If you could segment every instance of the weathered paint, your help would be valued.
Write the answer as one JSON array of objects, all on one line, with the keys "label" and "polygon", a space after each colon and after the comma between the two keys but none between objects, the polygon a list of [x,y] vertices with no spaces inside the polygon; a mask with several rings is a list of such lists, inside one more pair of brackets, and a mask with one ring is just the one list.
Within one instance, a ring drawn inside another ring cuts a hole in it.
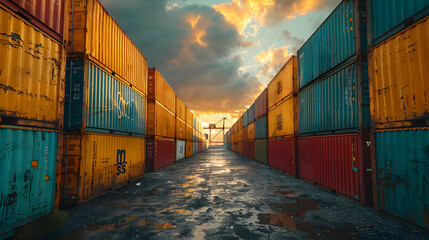
[{"label": "weathered paint", "polygon": [[296,137],[291,138],[275,139],[270,139],[268,142],[268,156],[269,154],[268,164],[272,167],[282,171],[291,176],[297,177],[298,172],[297,165],[296,142]]},{"label": "weathered paint", "polygon": [[376,173],[377,177],[378,201],[376,204],[381,209],[389,213],[397,216],[429,229],[429,186],[427,182],[429,171],[429,130],[427,127],[422,130],[386,131],[381,130],[375,133],[376,139],[375,145],[377,170]]},{"label": "weathered paint", "polygon": [[250,123],[249,123],[247,127],[247,140],[254,140],[255,138],[256,128],[255,130],[256,123],[254,122]]},{"label": "weathered paint", "polygon": [[243,128],[242,131],[242,141],[245,141],[249,139],[248,136],[248,131],[249,133],[248,128],[248,126],[247,126]]},{"label": "weathered paint", "polygon": [[186,126],[185,122],[181,119],[177,117],[176,118],[176,123],[175,128],[176,126],[176,138],[179,139],[186,139]]},{"label": "weathered paint", "polygon": [[258,119],[266,115],[267,113],[267,93],[268,91],[266,87],[264,90],[258,97],[255,101],[255,119]]},{"label": "weathered paint", "polygon": [[176,97],[176,101],[175,99],[176,104],[176,108],[175,112],[176,116],[184,121],[186,121],[186,107],[181,99],[177,96]]},{"label": "weathered paint", "polygon": [[149,68],[148,71],[148,85],[152,85],[152,83],[154,87],[152,89],[152,86],[148,86],[148,98],[153,98],[160,103],[170,111],[174,114],[175,114],[176,108],[176,96],[174,91],[169,85],[158,70],[154,68]]},{"label": "weathered paint", "polygon": [[[312,81],[330,70],[352,56],[356,54],[356,45],[355,38],[359,33],[355,26],[355,21],[358,21],[358,15],[354,11],[354,2],[360,0],[343,0],[306,42],[298,51],[299,77],[299,88],[302,88]],[[361,14],[366,14],[364,8]]]},{"label": "weathered paint", "polygon": [[268,115],[268,137],[270,138],[274,137],[287,136],[293,136],[296,128],[295,119],[297,109],[294,106],[296,101],[296,97],[290,96],[284,100],[273,108],[269,110]]},{"label": "weathered paint", "polygon": [[313,133],[348,129],[349,130],[357,129],[359,127],[358,122],[358,87],[356,73],[356,65],[352,64],[342,70],[305,90],[300,92],[299,97],[299,134],[309,133]]},{"label": "weathered paint", "polygon": [[23,0],[0,0],[0,3],[4,4],[14,11],[24,16],[40,29],[56,39],[57,41],[62,42],[64,31],[64,25],[66,21],[67,14],[65,14],[66,1],[64,0],[53,1],[49,0],[37,0],[33,1]]},{"label": "weathered paint", "polygon": [[48,123],[43,125],[23,124],[22,125],[40,126],[53,128],[57,128],[62,116],[60,109],[62,107],[64,95],[65,54],[60,44],[41,31],[35,28],[29,23],[0,5],[0,49],[0,120],[5,123],[9,124],[18,125],[20,119],[46,122]]},{"label": "weathered paint", "polygon": [[255,159],[255,140],[250,140],[248,141],[244,141],[243,144],[243,155],[251,159]]},{"label": "weathered paint", "polygon": [[176,143],[176,161],[182,159],[186,158],[185,157],[185,149],[186,145],[184,140],[177,140]]},{"label": "weathered paint", "polygon": [[429,123],[429,83],[428,79],[429,73],[429,60],[427,56],[429,56],[429,17],[427,17],[417,24],[396,35],[371,50],[371,79],[370,83],[371,91],[371,115],[376,128],[383,128],[409,126],[427,126]]},{"label": "weathered paint", "polygon": [[276,75],[271,81],[268,85],[268,109],[270,109],[276,104],[285,98],[291,95],[298,90],[297,73],[297,60],[296,56],[292,55],[291,57],[279,71]]},{"label": "weathered paint", "polygon": [[374,46],[407,27],[412,23],[427,15],[429,11],[429,1],[425,0],[411,0],[413,1],[405,0],[368,0],[369,2],[370,30],[368,36],[369,41]]},{"label": "weathered paint", "polygon": [[176,145],[174,139],[165,139],[155,138],[154,165],[154,169],[155,171],[162,168],[170,165],[174,163],[175,161]]},{"label": "weathered paint", "polygon": [[98,0],[73,0],[74,6],[68,8],[69,18],[69,29],[67,51],[72,56],[83,54],[87,55],[103,65],[116,76],[130,83],[131,85],[146,94],[146,83],[148,75],[147,60],[139,50],[115,21],[103,7]]},{"label": "weathered paint", "polygon": [[266,139],[268,136],[268,126],[267,117],[266,115],[256,120],[255,125],[255,131],[256,129],[255,138],[258,139]]},{"label": "weathered paint", "polygon": [[243,116],[241,116],[238,121],[237,129],[238,127],[238,129],[242,129],[244,125],[243,123],[244,121],[243,120]]},{"label": "weathered paint", "polygon": [[249,124],[253,122],[255,119],[255,104],[252,104],[250,108],[248,110],[248,122]]},{"label": "weathered paint", "polygon": [[189,157],[193,155],[193,143],[194,142],[190,141],[187,140],[185,144],[186,149],[185,150],[186,157]]},{"label": "weathered paint", "polygon": [[268,164],[268,140],[266,139],[262,140],[256,140],[255,143],[255,160],[265,164]]},{"label": "weathered paint", "polygon": [[146,106],[146,97],[128,86],[89,60],[85,61],[71,61],[67,62],[65,110],[64,118],[65,120],[64,126],[66,131],[80,131],[85,130],[89,131],[109,133],[113,131],[145,135]]},{"label": "weathered paint", "polygon": [[110,189],[124,185],[130,181],[144,176],[145,172],[146,148],[146,141],[144,137],[138,137],[102,134],[86,132],[81,135],[64,135],[63,148],[63,156],[61,160],[62,172],[61,189],[62,203],[80,203],[107,192]]},{"label": "weathered paint", "polygon": [[24,128],[20,129],[14,127],[0,126],[0,164],[1,168],[0,175],[1,196],[0,207],[0,232],[4,233],[46,214],[50,213],[54,208],[54,199],[56,175],[57,141],[58,134],[54,132],[41,131]]},{"label": "weathered paint", "polygon": [[237,153],[242,154],[240,155],[244,155],[244,149],[243,142],[239,142],[238,145],[238,149]]}]

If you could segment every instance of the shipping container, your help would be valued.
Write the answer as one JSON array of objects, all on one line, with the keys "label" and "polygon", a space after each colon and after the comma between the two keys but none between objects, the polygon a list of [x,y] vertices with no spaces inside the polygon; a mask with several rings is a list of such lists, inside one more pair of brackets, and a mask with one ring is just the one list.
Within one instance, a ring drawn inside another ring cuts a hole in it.
[{"label": "shipping container", "polygon": [[43,131],[30,128],[26,128],[2,125],[0,128],[0,162],[1,168],[0,181],[2,201],[1,207],[0,228],[1,233],[7,232],[30,221],[49,213],[54,209],[54,200],[56,180],[57,150],[57,141],[58,133],[51,131]]},{"label": "shipping container", "polygon": [[250,140],[248,141],[244,141],[243,144],[243,155],[251,159],[255,159],[255,140]]},{"label": "shipping container", "polygon": [[176,137],[177,139],[181,139],[185,140],[186,138],[186,126],[185,122],[181,119],[177,117],[176,118]]},{"label": "shipping container", "polygon": [[193,143],[192,141],[188,141],[187,139],[186,144],[186,151],[185,149],[186,158],[187,158],[193,155]]},{"label": "shipping container", "polygon": [[410,126],[425,126],[429,125],[429,83],[428,79],[429,73],[429,63],[428,59],[429,53],[429,17],[427,17],[419,23],[410,27],[389,39],[372,49],[371,53],[370,74],[371,113],[373,122],[376,128],[384,128]]},{"label": "shipping container", "polygon": [[243,118],[243,114],[239,119],[238,121],[237,130],[239,130],[243,128],[244,126],[243,121],[244,123]]},{"label": "shipping container", "polygon": [[158,70],[154,68],[148,68],[148,98],[154,99],[160,103],[169,110],[175,115],[176,107],[176,96],[174,91],[167,82],[162,76]]},{"label": "shipping container", "polygon": [[429,209],[429,186],[427,182],[429,171],[428,153],[429,145],[429,127],[423,127],[421,128],[409,128],[401,131],[389,130],[378,130],[375,134],[375,157],[373,160],[375,164],[374,169],[375,183],[377,191],[375,194],[375,207],[391,214],[407,220],[427,229],[429,229],[428,215]]},{"label": "shipping container", "polygon": [[61,187],[61,199],[62,203],[81,203],[104,193],[111,189],[124,185],[131,181],[144,176],[145,172],[146,148],[146,141],[144,137],[125,136],[86,132],[81,135],[64,135],[63,148],[63,155],[61,161],[61,168],[62,177],[60,185]]},{"label": "shipping container", "polygon": [[246,110],[242,116],[243,120],[243,126],[241,127],[244,127],[248,125],[248,110]]},{"label": "shipping container", "polygon": [[285,98],[292,95],[298,90],[297,73],[297,58],[293,54],[290,58],[271,81],[268,85],[268,109],[270,109],[276,104]]},{"label": "shipping container", "polygon": [[[176,144],[174,140],[174,139],[153,137],[149,137],[148,140],[148,145],[149,143],[149,139],[154,139],[154,141],[153,148],[147,149],[148,153],[147,155],[148,159],[147,158],[148,163],[150,161],[154,171],[170,165],[174,163],[176,158]],[[150,159],[149,156],[154,156]],[[149,151],[151,151],[151,154],[149,154]]]},{"label": "shipping container", "polygon": [[180,160],[185,158],[185,148],[186,142],[183,140],[177,140],[176,143],[176,161]]},{"label": "shipping container", "polygon": [[146,83],[148,75],[147,60],[126,34],[104,8],[98,0],[73,0],[74,5],[68,9],[69,29],[67,51],[70,58],[77,58],[88,57],[95,62],[109,70],[111,74],[125,81],[142,92],[146,94]]},{"label": "shipping container", "polygon": [[193,122],[193,114],[188,107],[185,107],[185,118],[186,116],[185,122],[191,126],[192,128]]},{"label": "shipping container", "polygon": [[268,126],[267,117],[266,115],[256,120],[255,125],[256,132],[255,134],[255,138],[258,139],[266,139],[268,136]]},{"label": "shipping container", "polygon": [[193,145],[193,155],[197,154],[198,152],[198,142],[195,142],[194,140]]},{"label": "shipping container", "polygon": [[239,142],[238,145],[238,152],[240,155],[244,155],[243,144],[243,142]]},{"label": "shipping container", "polygon": [[246,141],[249,140],[248,133],[249,133],[248,128],[248,126],[247,126],[243,128],[242,131],[242,141]]},{"label": "shipping container", "polygon": [[362,137],[358,134],[345,134],[341,135],[330,135],[311,137],[301,137],[298,139],[299,169],[299,177],[335,191],[340,194],[347,196],[361,203],[369,205],[372,200],[371,165],[366,152],[368,152],[370,146],[367,144],[363,144]]},{"label": "shipping container", "polygon": [[193,128],[189,125],[187,124],[185,127],[186,140],[192,141],[193,140],[192,131],[193,133]]},{"label": "shipping container", "polygon": [[140,135],[145,135],[146,105],[146,99],[145,95],[131,88],[89,60],[83,61],[71,61],[67,62],[66,86],[64,124],[65,131],[88,131],[104,133],[114,133],[118,132]]},{"label": "shipping container", "polygon": [[258,119],[266,115],[267,113],[267,104],[268,106],[267,99],[267,93],[268,91],[266,87],[263,92],[259,95],[255,101],[255,119]]},{"label": "shipping container", "polygon": [[299,79],[299,88],[302,88],[314,80],[319,78],[328,73],[334,71],[336,67],[341,67],[353,61],[358,57],[365,57],[367,36],[366,33],[366,5],[364,1],[358,0],[343,0],[333,11],[298,51]]},{"label": "shipping container", "polygon": [[1,54],[0,63],[0,85],[2,89],[0,92],[0,123],[15,125],[23,125],[58,129],[63,115],[62,111],[64,95],[65,71],[65,53],[60,43],[51,38],[46,34],[37,29],[21,17],[15,14],[0,4],[0,42],[1,40],[0,49]]},{"label": "shipping container", "polygon": [[[297,116],[296,99],[293,95],[291,95],[280,103],[273,108],[270,109],[268,113],[268,137],[270,138],[274,137],[289,136],[293,136],[297,129],[296,124]],[[313,114],[313,118],[315,117]]]},{"label": "shipping container", "polygon": [[255,143],[255,160],[265,164],[268,164],[268,140],[266,139],[262,140],[256,140]]},{"label": "shipping container", "polygon": [[248,110],[248,123],[252,123],[255,119],[255,104],[252,104],[250,108]]},{"label": "shipping container", "polygon": [[33,1],[23,0],[0,0],[0,4],[1,3],[5,5],[18,14],[22,16],[40,29],[48,34],[54,38],[59,42],[63,42],[64,29],[64,25],[66,21],[67,14],[65,14],[66,1],[64,0],[51,1],[47,0],[37,0]]},{"label": "shipping container", "polygon": [[253,123],[249,123],[247,127],[247,140],[254,140],[255,138],[255,124],[256,126],[255,122],[251,122]]},{"label": "shipping container", "polygon": [[176,111],[175,109],[176,116],[184,121],[186,121],[186,107],[183,102],[177,95],[176,98]]},{"label": "shipping container", "polygon": [[429,12],[429,1],[425,0],[394,0],[396,1],[388,0],[367,0],[369,3],[369,9],[368,13],[369,17],[369,28],[368,40],[371,45],[374,46],[378,44],[402,30],[406,28],[423,17],[425,17]]},{"label": "shipping container", "polygon": [[297,142],[295,136],[290,138],[276,139],[270,139],[268,142],[268,150],[269,158],[268,160],[269,166],[282,171],[287,174],[293,177],[298,177],[298,160],[296,152]]},{"label": "shipping container", "polygon": [[238,132],[237,138],[236,141],[239,142],[243,141],[244,137],[243,139],[243,129],[240,129]]},{"label": "shipping container", "polygon": [[198,152],[200,152],[204,151],[204,143],[200,142],[198,144]]}]

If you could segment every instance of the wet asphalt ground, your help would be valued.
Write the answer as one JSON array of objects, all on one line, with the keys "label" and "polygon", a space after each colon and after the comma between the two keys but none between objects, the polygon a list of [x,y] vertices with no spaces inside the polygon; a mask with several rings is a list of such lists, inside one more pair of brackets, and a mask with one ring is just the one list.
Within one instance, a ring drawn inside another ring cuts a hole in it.
[{"label": "wet asphalt ground", "polygon": [[68,209],[68,222],[62,228],[43,238],[48,239],[188,239],[371,239],[429,239],[428,232],[405,223],[391,216],[376,213],[372,208],[364,207],[352,201],[303,181],[289,177],[260,163],[251,160],[232,152],[219,148],[214,148],[180,161],[173,165],[147,175],[142,179],[78,206]]}]

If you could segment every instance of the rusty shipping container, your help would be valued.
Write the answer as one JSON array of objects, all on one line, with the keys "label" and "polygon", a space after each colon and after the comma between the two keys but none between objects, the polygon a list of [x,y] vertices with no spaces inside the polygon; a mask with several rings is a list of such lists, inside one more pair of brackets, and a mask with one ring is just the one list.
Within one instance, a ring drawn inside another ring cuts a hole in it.
[{"label": "rusty shipping container", "polygon": [[297,69],[297,58],[293,55],[285,64],[279,71],[276,75],[270,82],[268,85],[268,93],[267,91],[268,99],[268,109],[270,109],[276,104],[285,98],[292,95],[298,90]]},{"label": "rusty shipping container", "polygon": [[0,4],[0,41],[4,44],[0,44],[0,50],[1,54],[0,63],[0,85],[2,89],[0,92],[0,121],[4,124],[21,125],[51,128],[58,128],[62,124],[65,75],[65,55],[64,50],[60,42],[58,42]]},{"label": "rusty shipping container", "polygon": [[248,140],[243,142],[243,155],[251,159],[255,159],[255,140]]},{"label": "rusty shipping container", "polygon": [[255,133],[256,135],[255,129],[256,131],[255,126],[255,122],[253,121],[252,123],[248,124],[247,129],[247,140],[255,140]]},{"label": "rusty shipping container", "polygon": [[174,91],[167,82],[162,76],[158,70],[154,68],[148,68],[148,98],[154,99],[160,103],[173,113],[176,114],[176,96]]},{"label": "rusty shipping container", "polygon": [[255,160],[265,164],[268,164],[268,140],[266,139],[262,139],[264,140],[256,140],[255,143]]},{"label": "rusty shipping container", "polygon": [[248,137],[249,129],[248,131],[248,126],[245,126],[242,130],[242,141],[246,141],[250,139]]},{"label": "rusty shipping container", "polygon": [[371,205],[372,201],[371,162],[364,160],[369,157],[364,155],[369,153],[369,145],[363,143],[360,134],[344,134],[340,135],[330,135],[311,137],[301,137],[298,139],[299,169],[299,177],[327,188],[334,190],[338,193],[349,197],[363,204]]},{"label": "rusty shipping container", "polygon": [[63,38],[65,26],[67,23],[67,14],[65,14],[66,0],[59,0],[55,1],[47,0],[0,0],[0,3],[4,4],[16,13],[22,16],[40,29],[54,38],[59,42],[63,42]]},{"label": "rusty shipping container", "polygon": [[57,153],[57,132],[23,127],[0,125],[0,156],[1,176],[0,181],[2,201],[0,208],[0,232],[5,233],[40,217],[50,213],[55,207],[55,200],[54,200],[56,181]]},{"label": "rusty shipping container", "polygon": [[63,143],[63,156],[61,160],[62,174],[61,185],[61,201],[64,203],[80,203],[105,193],[109,190],[126,184],[145,175],[146,146],[146,141],[144,137],[139,137],[118,135],[102,134],[87,132],[81,135],[65,135]]},{"label": "rusty shipping container", "polygon": [[147,162],[146,166],[147,172],[152,172],[162,168],[170,165],[174,163],[176,159],[176,143],[174,139],[164,138],[149,136],[147,139]]},{"label": "rusty shipping container", "polygon": [[68,9],[68,17],[69,21],[68,28],[68,42],[69,42],[67,51],[70,58],[76,59],[89,58],[101,66],[105,67],[111,74],[129,84],[145,94],[146,92],[146,83],[148,75],[147,60],[144,56],[115,21],[103,7],[98,0],[74,0],[70,5]]},{"label": "rusty shipping container", "polygon": [[267,95],[267,88],[265,88],[263,92],[259,95],[255,101],[255,119],[258,119],[262,117],[267,114],[267,100],[268,102]]},{"label": "rusty shipping container", "polygon": [[193,155],[193,142],[188,140],[186,142],[186,151],[185,149],[186,158],[189,157]]},{"label": "rusty shipping container", "polygon": [[386,128],[410,126],[425,126],[429,125],[429,83],[428,79],[429,73],[429,61],[427,56],[429,56],[429,16],[419,22],[378,45],[371,50],[370,75],[371,115],[373,123],[376,128]]},{"label": "rusty shipping container", "polygon": [[268,155],[269,157],[268,162],[269,166],[282,171],[287,174],[293,177],[298,177],[297,150],[297,141],[295,136],[290,138],[274,139],[270,139],[268,142]]}]

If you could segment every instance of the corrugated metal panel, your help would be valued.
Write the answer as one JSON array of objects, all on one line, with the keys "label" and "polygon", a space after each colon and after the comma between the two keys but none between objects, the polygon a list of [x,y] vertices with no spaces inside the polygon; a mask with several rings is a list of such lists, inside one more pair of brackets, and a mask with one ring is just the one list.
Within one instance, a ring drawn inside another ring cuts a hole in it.
[{"label": "corrugated metal panel", "polygon": [[192,141],[193,138],[192,133],[193,129],[190,125],[186,125],[185,128],[186,140]]},{"label": "corrugated metal panel", "polygon": [[271,81],[268,85],[268,109],[272,108],[276,104],[286,97],[292,94],[298,90],[297,81],[297,58],[293,55],[286,63],[273,79]]},{"label": "corrugated metal panel", "polygon": [[[145,96],[132,89],[90,61],[70,61],[67,63],[66,86],[65,121],[65,131],[81,130],[84,126],[88,131],[106,132],[113,131],[117,131],[130,133],[145,134],[146,102]],[[86,122],[85,126],[82,125]]]},{"label": "corrugated metal panel", "polygon": [[343,0],[339,5],[321,25],[298,51],[299,77],[299,87],[302,88],[313,80],[325,73],[330,69],[338,65],[356,53],[356,48],[355,37],[357,33],[355,27],[355,22],[359,16],[355,16],[353,0]]},{"label": "corrugated metal panel", "polygon": [[243,155],[251,159],[255,159],[255,140],[249,140],[251,141],[247,141],[243,142]]},{"label": "corrugated metal panel", "polygon": [[264,139],[266,140],[256,140],[255,143],[255,160],[265,164],[268,164],[268,140]]},{"label": "corrugated metal panel", "polygon": [[197,154],[198,152],[198,142],[193,142],[193,155]]},{"label": "corrugated metal panel", "polygon": [[252,104],[250,108],[248,110],[248,123],[252,123],[255,119],[255,104]]},{"label": "corrugated metal panel", "polygon": [[[63,150],[62,166],[61,199],[64,203],[76,203],[83,202],[106,192],[112,188],[126,184],[131,180],[139,178],[145,174],[146,144],[145,138],[117,135],[111,135],[92,133],[88,132],[82,135],[75,135],[65,136]],[[63,192],[66,188],[66,193]]]},{"label": "corrugated metal panel", "polygon": [[267,93],[268,91],[266,87],[265,89],[258,97],[255,101],[255,118],[258,119],[267,114]]},{"label": "corrugated metal panel", "polygon": [[248,126],[247,126],[243,128],[242,131],[242,141],[244,141],[248,140]]},{"label": "corrugated metal panel", "polygon": [[238,121],[238,125],[237,126],[238,130],[243,128],[244,124],[243,125],[244,120],[243,122],[243,116],[241,116]]},{"label": "corrugated metal panel", "polygon": [[[370,21],[371,33],[369,34],[369,38],[373,45],[377,44],[398,32],[407,27],[412,22],[416,21],[428,14],[429,1],[425,0],[411,0],[413,1],[405,0],[370,0]],[[412,20],[408,19],[412,17]]]},{"label": "corrugated metal panel", "polygon": [[238,149],[237,153],[242,154],[240,155],[244,155],[243,152],[244,154],[243,143],[244,142],[239,142],[238,145]]},{"label": "corrugated metal panel", "polygon": [[376,132],[376,152],[377,172],[378,204],[380,209],[429,229],[428,215],[429,209],[429,186],[427,182],[429,171],[428,153],[429,147],[429,131],[426,127],[425,130],[411,131],[400,131]]},{"label": "corrugated metal panel", "polygon": [[186,152],[186,157],[189,157],[193,155],[193,143],[192,141],[188,141],[187,139],[186,144],[186,149],[185,154]]},{"label": "corrugated metal panel", "polygon": [[243,129],[240,129],[238,132],[237,138],[236,141],[239,142],[243,141],[244,138],[243,133]]},{"label": "corrugated metal panel", "polygon": [[176,137],[177,139],[181,139],[185,140],[186,138],[186,125],[184,121],[179,118],[176,117]]},{"label": "corrugated metal panel", "polygon": [[283,136],[294,135],[295,131],[295,124],[294,111],[296,111],[294,108],[294,102],[295,98],[291,95],[289,98],[280,103],[280,104],[269,110],[268,115],[268,138]]},{"label": "corrugated metal panel", "polygon": [[175,109],[176,117],[182,118],[181,119],[184,121],[186,121],[186,109],[184,104],[182,100],[180,100],[180,98],[176,96],[176,111]]},{"label": "corrugated metal panel", "polygon": [[[135,87],[146,94],[146,83],[148,75],[147,64],[147,60],[125,33],[101,5],[98,0],[74,0],[74,8],[69,9],[69,38],[68,53],[84,53],[89,55],[103,64],[114,73],[130,83]],[[74,19],[72,19],[72,9],[74,9]]]},{"label": "corrugated metal panel", "polygon": [[62,115],[59,109],[63,103],[64,91],[64,79],[65,69],[61,67],[65,64],[63,51],[61,45],[40,31],[34,28],[21,18],[2,8],[0,8],[0,48],[1,55],[0,60],[0,116],[5,116],[13,118],[20,118],[59,124],[60,115]]},{"label": "corrugated metal panel", "polygon": [[177,140],[176,143],[176,161],[182,159],[186,158],[185,157],[185,149],[186,145],[184,140]]},{"label": "corrugated metal panel", "polygon": [[256,121],[256,127],[255,125],[256,133],[255,138],[258,139],[266,139],[268,136],[268,126],[267,117],[266,115],[261,118],[257,120]]},{"label": "corrugated metal panel", "polygon": [[189,108],[185,107],[185,113],[186,111],[185,115],[186,117],[185,122],[191,126],[193,125],[193,114],[190,110]]},{"label": "corrugated metal panel", "polygon": [[356,79],[356,66],[353,64],[346,68],[303,91],[299,95],[299,134],[327,131],[350,129],[356,129],[358,126],[358,113],[357,108],[358,98],[357,100],[358,87]]},{"label": "corrugated metal panel", "polygon": [[250,123],[247,127],[248,132],[247,136],[248,140],[254,140],[255,138],[255,132],[256,134],[255,127],[255,122]]},{"label": "corrugated metal panel", "polygon": [[175,162],[176,150],[176,144],[174,140],[172,139],[157,139],[156,137],[155,142],[155,146],[154,165],[154,169],[157,170],[164,167],[168,166],[174,163]]},{"label": "corrugated metal panel", "polygon": [[0,161],[1,171],[0,177],[1,195],[2,203],[0,207],[0,232],[3,233],[28,222],[36,218],[50,213],[54,208],[54,198],[56,174],[57,142],[57,133],[53,132],[35,131],[19,129],[2,128],[6,126],[0,126]]},{"label": "corrugated metal panel", "polygon": [[358,134],[350,135],[332,135],[312,137],[300,137],[298,141],[299,155],[299,173],[300,177],[334,190],[340,193],[355,199],[360,199],[359,186],[359,171],[363,171],[359,169],[360,150],[360,138]]},{"label": "corrugated metal panel", "polygon": [[158,136],[171,138],[175,138],[175,133],[176,129],[175,124],[175,117],[173,113],[172,113],[157,101],[155,103],[156,120],[155,118],[155,128],[156,130],[155,135]]},{"label": "corrugated metal panel", "polygon": [[372,58],[371,65],[371,110],[372,118],[377,128],[386,127],[411,126],[427,126],[429,123],[429,83],[428,79],[429,73],[429,37],[429,17],[422,22],[409,28],[404,32],[397,35],[373,49],[371,54]]},{"label": "corrugated metal panel", "polygon": [[296,151],[296,140],[293,136],[292,138],[278,139],[270,139],[268,142],[268,150],[269,160],[268,162],[271,167],[278,169],[294,177],[297,177],[297,165],[296,160],[297,162]]},{"label": "corrugated metal panel", "polygon": [[6,5],[14,11],[24,16],[28,19],[34,24],[45,32],[57,39],[60,42],[62,42],[64,30],[65,17],[67,17],[67,14],[65,14],[65,0],[59,0],[55,1],[47,0],[35,0],[31,1],[25,0],[0,0],[0,2]]},{"label": "corrugated metal panel", "polygon": [[154,94],[155,99],[163,105],[168,109],[175,114],[176,108],[176,102],[175,104],[176,96],[174,91],[162,76],[157,69],[153,68],[149,68],[151,69],[148,69],[148,79],[155,79],[155,96]]},{"label": "corrugated metal panel", "polygon": [[248,124],[248,110],[242,115],[243,119],[243,127],[247,126]]}]

